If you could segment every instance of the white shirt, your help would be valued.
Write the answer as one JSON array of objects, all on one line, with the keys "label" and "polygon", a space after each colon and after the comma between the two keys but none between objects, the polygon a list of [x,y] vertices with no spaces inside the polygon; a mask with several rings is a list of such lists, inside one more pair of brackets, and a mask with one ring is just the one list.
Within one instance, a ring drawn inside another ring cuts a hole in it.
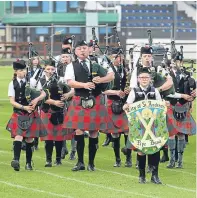
[{"label": "white shirt", "polygon": [[[72,62],[68,64],[66,70],[64,77],[65,82],[67,83],[68,80],[75,80],[75,76],[74,72],[73,63]],[[86,64],[90,72],[90,62],[87,58],[85,61],[86,61]],[[113,72],[112,69],[107,71],[109,72],[107,73]],[[83,61],[79,59],[78,58],[79,62],[80,63]]]},{"label": "white shirt", "polygon": [[134,88],[138,87],[137,82],[137,67],[135,67],[131,75],[130,84],[130,88]]},{"label": "white shirt", "polygon": [[[11,97],[9,96],[14,97],[15,97],[15,92],[13,82],[12,80],[9,84],[8,89],[8,97]],[[25,78],[21,79],[17,77],[18,78],[16,78],[20,86],[21,86],[21,82],[20,81],[22,80],[24,84],[26,81],[26,79]]]},{"label": "white shirt", "polygon": [[[15,97],[15,92],[13,82],[12,80],[9,84],[8,91],[8,97],[11,97],[9,96],[14,97]],[[35,88],[36,82],[37,81],[33,78],[31,78],[30,81],[30,88]],[[22,80],[24,84],[26,81],[26,79],[25,78],[21,79],[19,79],[17,76],[17,80],[20,86],[21,84],[21,82],[20,81]],[[40,82],[38,82],[38,84],[36,88],[36,90],[40,91],[41,89],[42,91],[42,87]]]},{"label": "white shirt", "polygon": [[55,66],[57,67],[58,64],[61,58],[61,55],[59,55],[55,57]]},{"label": "white shirt", "polygon": [[[130,104],[132,104],[135,100],[135,94],[134,89],[132,89],[129,94],[127,99],[127,103]],[[161,96],[158,90],[156,88],[155,91],[155,96],[156,100],[162,100]],[[141,89],[144,90],[146,90],[144,88],[140,86]]]}]

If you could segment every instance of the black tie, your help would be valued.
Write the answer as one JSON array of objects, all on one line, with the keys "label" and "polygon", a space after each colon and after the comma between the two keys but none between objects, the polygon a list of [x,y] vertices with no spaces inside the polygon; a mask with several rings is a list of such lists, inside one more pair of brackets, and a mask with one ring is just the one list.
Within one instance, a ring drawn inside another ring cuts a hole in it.
[{"label": "black tie", "polygon": [[118,70],[118,71],[121,76],[122,72],[122,69],[119,65]]},{"label": "black tie", "polygon": [[21,87],[23,87],[24,83],[22,79],[20,82]]},{"label": "black tie", "polygon": [[180,81],[180,73],[178,72],[176,72],[176,78],[178,85]]},{"label": "black tie", "polygon": [[81,64],[83,68],[84,68],[87,73],[89,73],[89,70],[85,60],[81,62],[83,64]]}]

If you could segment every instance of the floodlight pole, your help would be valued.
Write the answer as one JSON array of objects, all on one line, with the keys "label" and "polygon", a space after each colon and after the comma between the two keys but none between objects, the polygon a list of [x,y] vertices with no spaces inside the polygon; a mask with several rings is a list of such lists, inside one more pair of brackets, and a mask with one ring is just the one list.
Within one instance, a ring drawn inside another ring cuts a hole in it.
[{"label": "floodlight pole", "polygon": [[177,5],[176,1],[173,1],[173,20],[172,35],[172,39],[175,40],[176,40],[176,36],[177,22]]}]

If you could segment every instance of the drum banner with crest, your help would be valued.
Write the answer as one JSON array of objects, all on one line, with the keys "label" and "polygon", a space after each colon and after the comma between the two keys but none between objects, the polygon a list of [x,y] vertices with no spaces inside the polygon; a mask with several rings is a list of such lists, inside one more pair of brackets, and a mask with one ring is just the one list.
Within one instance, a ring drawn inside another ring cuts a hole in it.
[{"label": "drum banner with crest", "polygon": [[127,144],[128,149],[129,148],[135,148],[136,150],[141,152],[145,154],[153,154],[160,150],[161,147],[165,144],[168,139],[169,135],[166,122],[166,116],[167,108],[165,102],[166,101],[158,100],[143,100],[134,103],[130,105],[129,110],[127,113],[127,115],[129,123],[129,140]]}]

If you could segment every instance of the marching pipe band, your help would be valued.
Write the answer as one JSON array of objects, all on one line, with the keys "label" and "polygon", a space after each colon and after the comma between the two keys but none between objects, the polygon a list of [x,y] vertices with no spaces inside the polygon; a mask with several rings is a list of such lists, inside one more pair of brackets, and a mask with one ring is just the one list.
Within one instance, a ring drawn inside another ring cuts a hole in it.
[{"label": "marching pipe band", "polygon": [[[61,165],[66,152],[60,153],[67,149],[64,140],[73,140],[73,147],[71,159],[75,160],[75,152],[77,153],[78,161],[71,171],[85,170],[84,153],[85,144],[84,139],[84,135],[85,131],[89,131],[89,157],[87,171],[95,171],[95,158],[98,148],[98,133],[106,133],[106,142],[102,145],[107,146],[112,140],[115,157],[115,162],[114,167],[121,167],[120,148],[120,135],[124,133],[125,141],[125,145],[121,150],[126,156],[125,167],[132,167],[132,163],[131,150],[134,148],[128,143],[132,132],[129,128],[130,123],[126,113],[133,102],[149,99],[157,100],[161,97],[167,101],[168,106],[167,123],[169,134],[169,138],[168,145],[162,145],[164,150],[165,155],[160,162],[170,161],[167,168],[174,168],[176,160],[175,155],[176,150],[175,145],[175,137],[177,137],[177,168],[183,168],[183,157],[185,141],[185,135],[194,135],[196,126],[190,112],[192,106],[192,102],[196,96],[196,83],[192,76],[194,71],[193,66],[189,69],[183,66],[183,45],[178,52],[174,41],[171,42],[171,61],[169,58],[167,48],[164,54],[159,67],[154,67],[153,42],[151,30],[147,30],[149,45],[142,45],[140,55],[140,60],[136,66],[127,66],[130,70],[126,71],[126,66],[124,65],[125,55],[125,51],[120,41],[116,27],[113,27],[114,33],[118,47],[111,48],[107,45],[104,54],[99,45],[95,32],[95,28],[92,28],[92,40],[88,44],[83,40],[74,42],[76,36],[66,37],[62,42],[62,48],[61,55],[57,57],[53,57],[47,44],[48,58],[43,69],[40,67],[39,58],[43,60],[33,48],[33,44],[29,43],[29,54],[28,52],[29,64],[28,71],[22,72],[27,69],[25,62],[21,60],[13,63],[13,67],[16,73],[15,78],[10,82],[9,86],[8,95],[10,99],[10,103],[14,106],[14,111],[8,123],[6,128],[14,139],[14,157],[11,164],[15,171],[20,171],[20,161],[21,143],[23,139],[27,142],[26,147],[26,170],[32,170],[32,156],[33,138],[41,137],[41,141],[45,141],[46,159],[45,167],[52,167],[52,157],[53,147],[55,144],[56,150],[56,165]],[[162,183],[159,178],[158,173],[160,158],[160,151],[148,155],[148,165],[152,173],[151,182],[158,184]],[[145,169],[146,161],[146,155],[136,148],[137,154],[137,158],[139,173],[139,183],[146,183]],[[96,51],[98,47],[102,54],[100,58]],[[40,106],[41,114],[39,115],[36,106]],[[69,105],[65,108],[65,101],[70,100]],[[170,160],[168,159],[168,147],[170,151]],[[135,49],[130,49],[131,57]],[[108,67],[103,67],[104,63]],[[110,56],[107,54],[110,50]],[[141,97],[145,94],[145,98]]]}]

